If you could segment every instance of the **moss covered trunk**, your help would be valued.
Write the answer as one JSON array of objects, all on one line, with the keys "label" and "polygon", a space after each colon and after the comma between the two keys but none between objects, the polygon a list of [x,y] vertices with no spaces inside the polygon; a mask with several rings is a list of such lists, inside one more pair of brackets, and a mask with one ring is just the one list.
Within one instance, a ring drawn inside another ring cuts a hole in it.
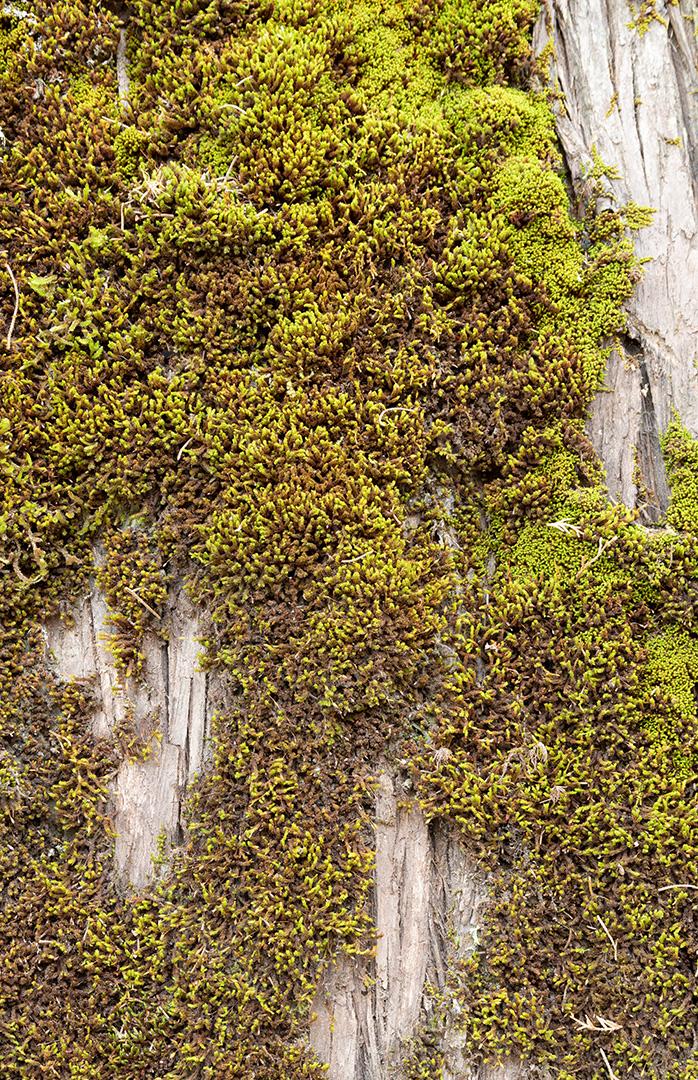
[{"label": "moss covered trunk", "polygon": [[698,48],[691,0],[227,0],[22,2],[0,13],[0,156],[4,345],[0,360],[0,874],[0,1043],[6,1076],[269,1080],[576,1080],[696,1080],[698,758],[696,584],[698,533]]},{"label": "moss covered trunk", "polygon": [[[595,156],[612,167],[608,185],[595,210],[598,214],[633,200],[656,210],[651,224],[639,233],[635,250],[647,262],[642,280],[628,304],[628,325],[609,359],[605,383],[592,402],[587,431],[604,465],[610,495],[637,509],[647,526],[659,522],[670,500],[661,441],[675,414],[698,437],[698,16],[691,2],[631,10],[623,0],[546,0],[535,30],[535,44],[557,98],[552,107],[577,210],[588,201]],[[441,833],[430,831],[420,813],[400,813],[384,793],[377,803],[375,915],[382,943],[376,965],[342,965],[322,986],[313,1041],[335,1080],[385,1077],[399,1045],[429,1018],[429,1002],[422,992],[426,984],[443,991],[453,954],[474,949],[486,904],[486,885],[461,856],[454,866]],[[528,1077],[541,1075],[518,1060],[495,1067],[468,1068],[467,1041],[458,1037],[456,1022],[439,1037],[445,1058],[443,1080]]]}]

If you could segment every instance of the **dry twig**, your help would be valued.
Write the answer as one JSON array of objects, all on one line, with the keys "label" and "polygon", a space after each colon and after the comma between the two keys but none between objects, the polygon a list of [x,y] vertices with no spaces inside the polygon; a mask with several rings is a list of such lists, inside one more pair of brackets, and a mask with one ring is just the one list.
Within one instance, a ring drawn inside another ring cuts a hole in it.
[{"label": "dry twig", "polygon": [[176,457],[178,463],[181,459],[182,455],[184,452],[193,441],[193,436],[186,440],[186,441],[179,450]]},{"label": "dry twig", "polygon": [[603,919],[598,914],[597,919],[607,937],[610,942],[613,949],[614,959],[617,962],[618,957],[617,952],[617,944],[611,935]]},{"label": "dry twig", "polygon": [[603,1048],[599,1048],[600,1052],[609,1076],[609,1080],[619,1080],[619,1079],[612,1069],[607,1057],[606,1053],[604,1052]]},{"label": "dry twig", "polygon": [[120,34],[116,57],[118,93],[121,108],[123,113],[128,113],[130,106],[130,82],[128,73],[127,56],[127,38],[125,29],[121,29]]},{"label": "dry twig", "polygon": [[621,1030],[621,1025],[616,1022],[599,1015],[596,1016],[595,1021],[590,1018],[588,1014],[582,1020],[572,1015],[572,1018],[580,1030],[592,1032],[604,1032],[606,1033]]},{"label": "dry twig", "polygon": [[137,591],[125,585],[125,591],[135,599],[151,614],[160,621],[163,617],[156,611],[139,595]]},{"label": "dry twig", "polygon": [[352,558],[341,560],[340,563],[342,565],[346,565],[362,560],[368,556],[374,554],[373,550],[368,550]]}]

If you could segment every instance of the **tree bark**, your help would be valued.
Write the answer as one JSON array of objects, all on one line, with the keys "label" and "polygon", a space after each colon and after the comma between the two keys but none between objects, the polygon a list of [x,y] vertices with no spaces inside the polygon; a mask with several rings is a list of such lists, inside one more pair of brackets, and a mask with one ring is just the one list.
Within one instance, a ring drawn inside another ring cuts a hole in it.
[{"label": "tree bark", "polygon": [[[644,277],[628,307],[628,335],[611,358],[605,386],[595,400],[587,428],[606,469],[610,495],[632,507],[643,499],[645,521],[656,521],[670,499],[659,438],[676,410],[689,430],[698,435],[698,371],[696,367],[698,324],[698,105],[696,17],[689,0],[673,5],[660,4],[645,34],[629,26],[631,12],[624,0],[546,0],[536,31],[536,47],[541,52],[551,40],[550,85],[561,93],[555,108],[557,129],[574,193],[582,201],[593,150],[620,175],[608,183],[611,203],[637,202],[655,209],[654,223],[638,235],[637,252],[646,262]],[[376,865],[373,910],[378,939],[375,961],[345,959],[324,974],[308,1036],[319,1058],[328,1063],[330,1080],[386,1080],[398,1066],[405,1044],[430,1015],[429,985],[444,991],[449,962],[475,949],[487,901],[487,883],[446,830],[428,825],[419,810],[401,805],[410,795],[387,766],[381,775],[375,814]],[[107,607],[95,586],[74,610],[72,624],[53,620],[46,627],[47,648],[62,678],[96,679],[101,697],[94,733],[102,734],[125,720],[130,712],[137,729],[144,730],[157,712],[162,735],[159,747],[144,761],[125,761],[113,785],[116,873],[122,887],[141,887],[150,879],[159,845],[175,846],[182,840],[181,807],[187,785],[204,764],[214,688],[197,666],[199,625],[182,594],[172,599],[164,624],[169,642],[150,635],[146,643],[145,686],[122,685],[103,641]],[[510,1062],[494,1068],[471,1069],[454,1005],[453,1023],[444,1036],[445,1080],[516,1080],[532,1074],[523,1063]]]},{"label": "tree bark", "polygon": [[570,177],[578,195],[582,198],[593,149],[620,175],[609,183],[610,199],[617,205],[632,201],[655,210],[653,223],[637,234],[636,253],[646,262],[643,278],[628,305],[628,330],[620,352],[613,353],[607,377],[607,390],[597,396],[589,422],[589,434],[606,467],[609,492],[632,507],[638,499],[638,472],[650,497],[646,515],[652,520],[666,507],[669,497],[659,441],[675,409],[692,435],[698,433],[698,297],[695,285],[698,268],[698,124],[696,11],[690,0],[656,6],[656,16],[644,34],[629,24],[630,11],[625,0],[547,0],[535,34],[539,51],[552,39],[551,85],[563,95],[556,109],[556,124]]},{"label": "tree bark", "polygon": [[[605,388],[595,398],[587,430],[605,467],[610,495],[633,508],[644,498],[643,517],[649,524],[666,510],[670,497],[659,440],[675,411],[692,434],[698,434],[698,58],[695,8],[686,0],[679,6],[661,5],[646,34],[629,25],[631,13],[624,0],[547,0],[536,28],[535,41],[539,54],[551,40],[550,86],[563,94],[555,109],[557,131],[574,194],[583,201],[593,149],[621,175],[608,183],[612,205],[636,202],[656,210],[652,224],[637,235],[637,254],[647,261],[643,278],[628,306],[628,329],[621,348],[611,354]],[[477,941],[478,920],[486,909],[486,887],[449,837],[428,829],[418,811],[399,812],[390,791],[398,782],[385,777],[378,801],[377,823],[376,922],[380,942],[374,986],[367,994],[364,975],[344,964],[327,979],[318,998],[318,1018],[312,1030],[313,1044],[335,1080],[380,1080],[388,1075],[392,1052],[413,1032],[422,1016],[415,1004],[427,980],[441,989],[449,960],[450,936],[467,948]],[[445,1080],[508,1080],[531,1075],[522,1062],[471,1071],[455,1031],[447,1035]],[[408,940],[403,927],[411,912],[413,936]]]}]

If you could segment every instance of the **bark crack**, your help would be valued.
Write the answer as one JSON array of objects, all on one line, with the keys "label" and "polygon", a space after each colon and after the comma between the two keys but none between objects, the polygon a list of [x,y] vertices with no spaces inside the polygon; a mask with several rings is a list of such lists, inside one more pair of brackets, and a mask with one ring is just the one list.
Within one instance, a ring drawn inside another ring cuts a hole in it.
[{"label": "bark crack", "polygon": [[639,110],[642,105],[642,101],[639,92],[637,81],[637,73],[636,52],[633,44],[632,48],[633,54],[633,61],[631,64],[632,88],[633,98],[632,102],[633,106],[633,118],[636,134],[640,162],[646,191],[649,193],[651,189],[647,173],[645,154],[641,130]]},{"label": "bark crack", "polygon": [[640,426],[638,435],[637,452],[638,468],[645,498],[640,514],[640,520],[647,524],[656,524],[667,510],[670,498],[670,493],[663,456],[650,378],[646,361],[642,349],[635,345],[640,374],[641,407]]},{"label": "bark crack", "polygon": [[618,86],[617,67],[616,62],[617,40],[615,32],[613,12],[613,0],[605,0],[605,7],[606,11],[605,26],[609,67],[609,72],[613,88],[617,92]]},{"label": "bark crack", "polygon": [[169,739],[170,725],[170,672],[169,651],[168,646],[165,642],[161,647],[162,670],[163,686],[163,699],[164,705],[163,710],[164,716],[162,725],[163,729],[162,735],[165,739]]}]

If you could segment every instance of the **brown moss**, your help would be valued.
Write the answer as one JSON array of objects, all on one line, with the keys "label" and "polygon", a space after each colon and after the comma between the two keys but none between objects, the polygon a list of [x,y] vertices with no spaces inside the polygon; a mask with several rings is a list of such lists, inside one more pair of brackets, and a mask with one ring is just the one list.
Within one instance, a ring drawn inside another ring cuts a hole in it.
[{"label": "brown moss", "polygon": [[[4,415],[0,423],[1,867],[7,887],[0,916],[5,1075],[300,1078],[321,1072],[302,1039],[320,968],[336,952],[370,952],[370,774],[378,757],[405,737],[426,811],[446,818],[498,876],[485,950],[452,976],[470,1034],[486,1057],[513,1050],[573,1072],[598,1073],[597,1034],[575,1026],[570,1014],[621,1018],[604,1045],[617,1072],[664,1076],[689,1053],[694,926],[682,891],[656,892],[692,867],[693,774],[677,765],[677,747],[690,764],[696,712],[650,690],[651,642],[694,633],[695,539],[675,533],[661,550],[605,499],[580,427],[637,273],[623,213],[585,222],[586,253],[558,174],[552,120],[544,103],[525,89],[536,6],[527,0],[336,3],[332,0],[143,0],[127,5],[131,106],[125,127],[116,85],[117,12],[90,0],[37,3],[20,30],[3,20],[0,125],[8,140],[0,162],[2,247],[20,289],[19,313],[0,377]],[[113,611],[116,650],[126,671],[138,673],[142,635],[160,624],[170,578],[184,577],[208,620],[207,662],[228,675],[229,705],[215,723],[213,764],[190,797],[188,841],[166,877],[138,896],[118,896],[110,877],[109,777],[121,759],[140,752],[127,728],[103,745],[89,735],[93,703],[81,687],[60,685],[46,670],[37,625],[86,585],[96,543],[107,549],[100,577]],[[439,1065],[427,1046],[414,1049],[413,1074]],[[0,317],[9,326],[15,293],[3,288]],[[620,945],[612,964],[599,917]],[[450,747],[448,762],[434,768],[433,743]],[[629,984],[645,997],[641,1015],[626,998]]]}]

